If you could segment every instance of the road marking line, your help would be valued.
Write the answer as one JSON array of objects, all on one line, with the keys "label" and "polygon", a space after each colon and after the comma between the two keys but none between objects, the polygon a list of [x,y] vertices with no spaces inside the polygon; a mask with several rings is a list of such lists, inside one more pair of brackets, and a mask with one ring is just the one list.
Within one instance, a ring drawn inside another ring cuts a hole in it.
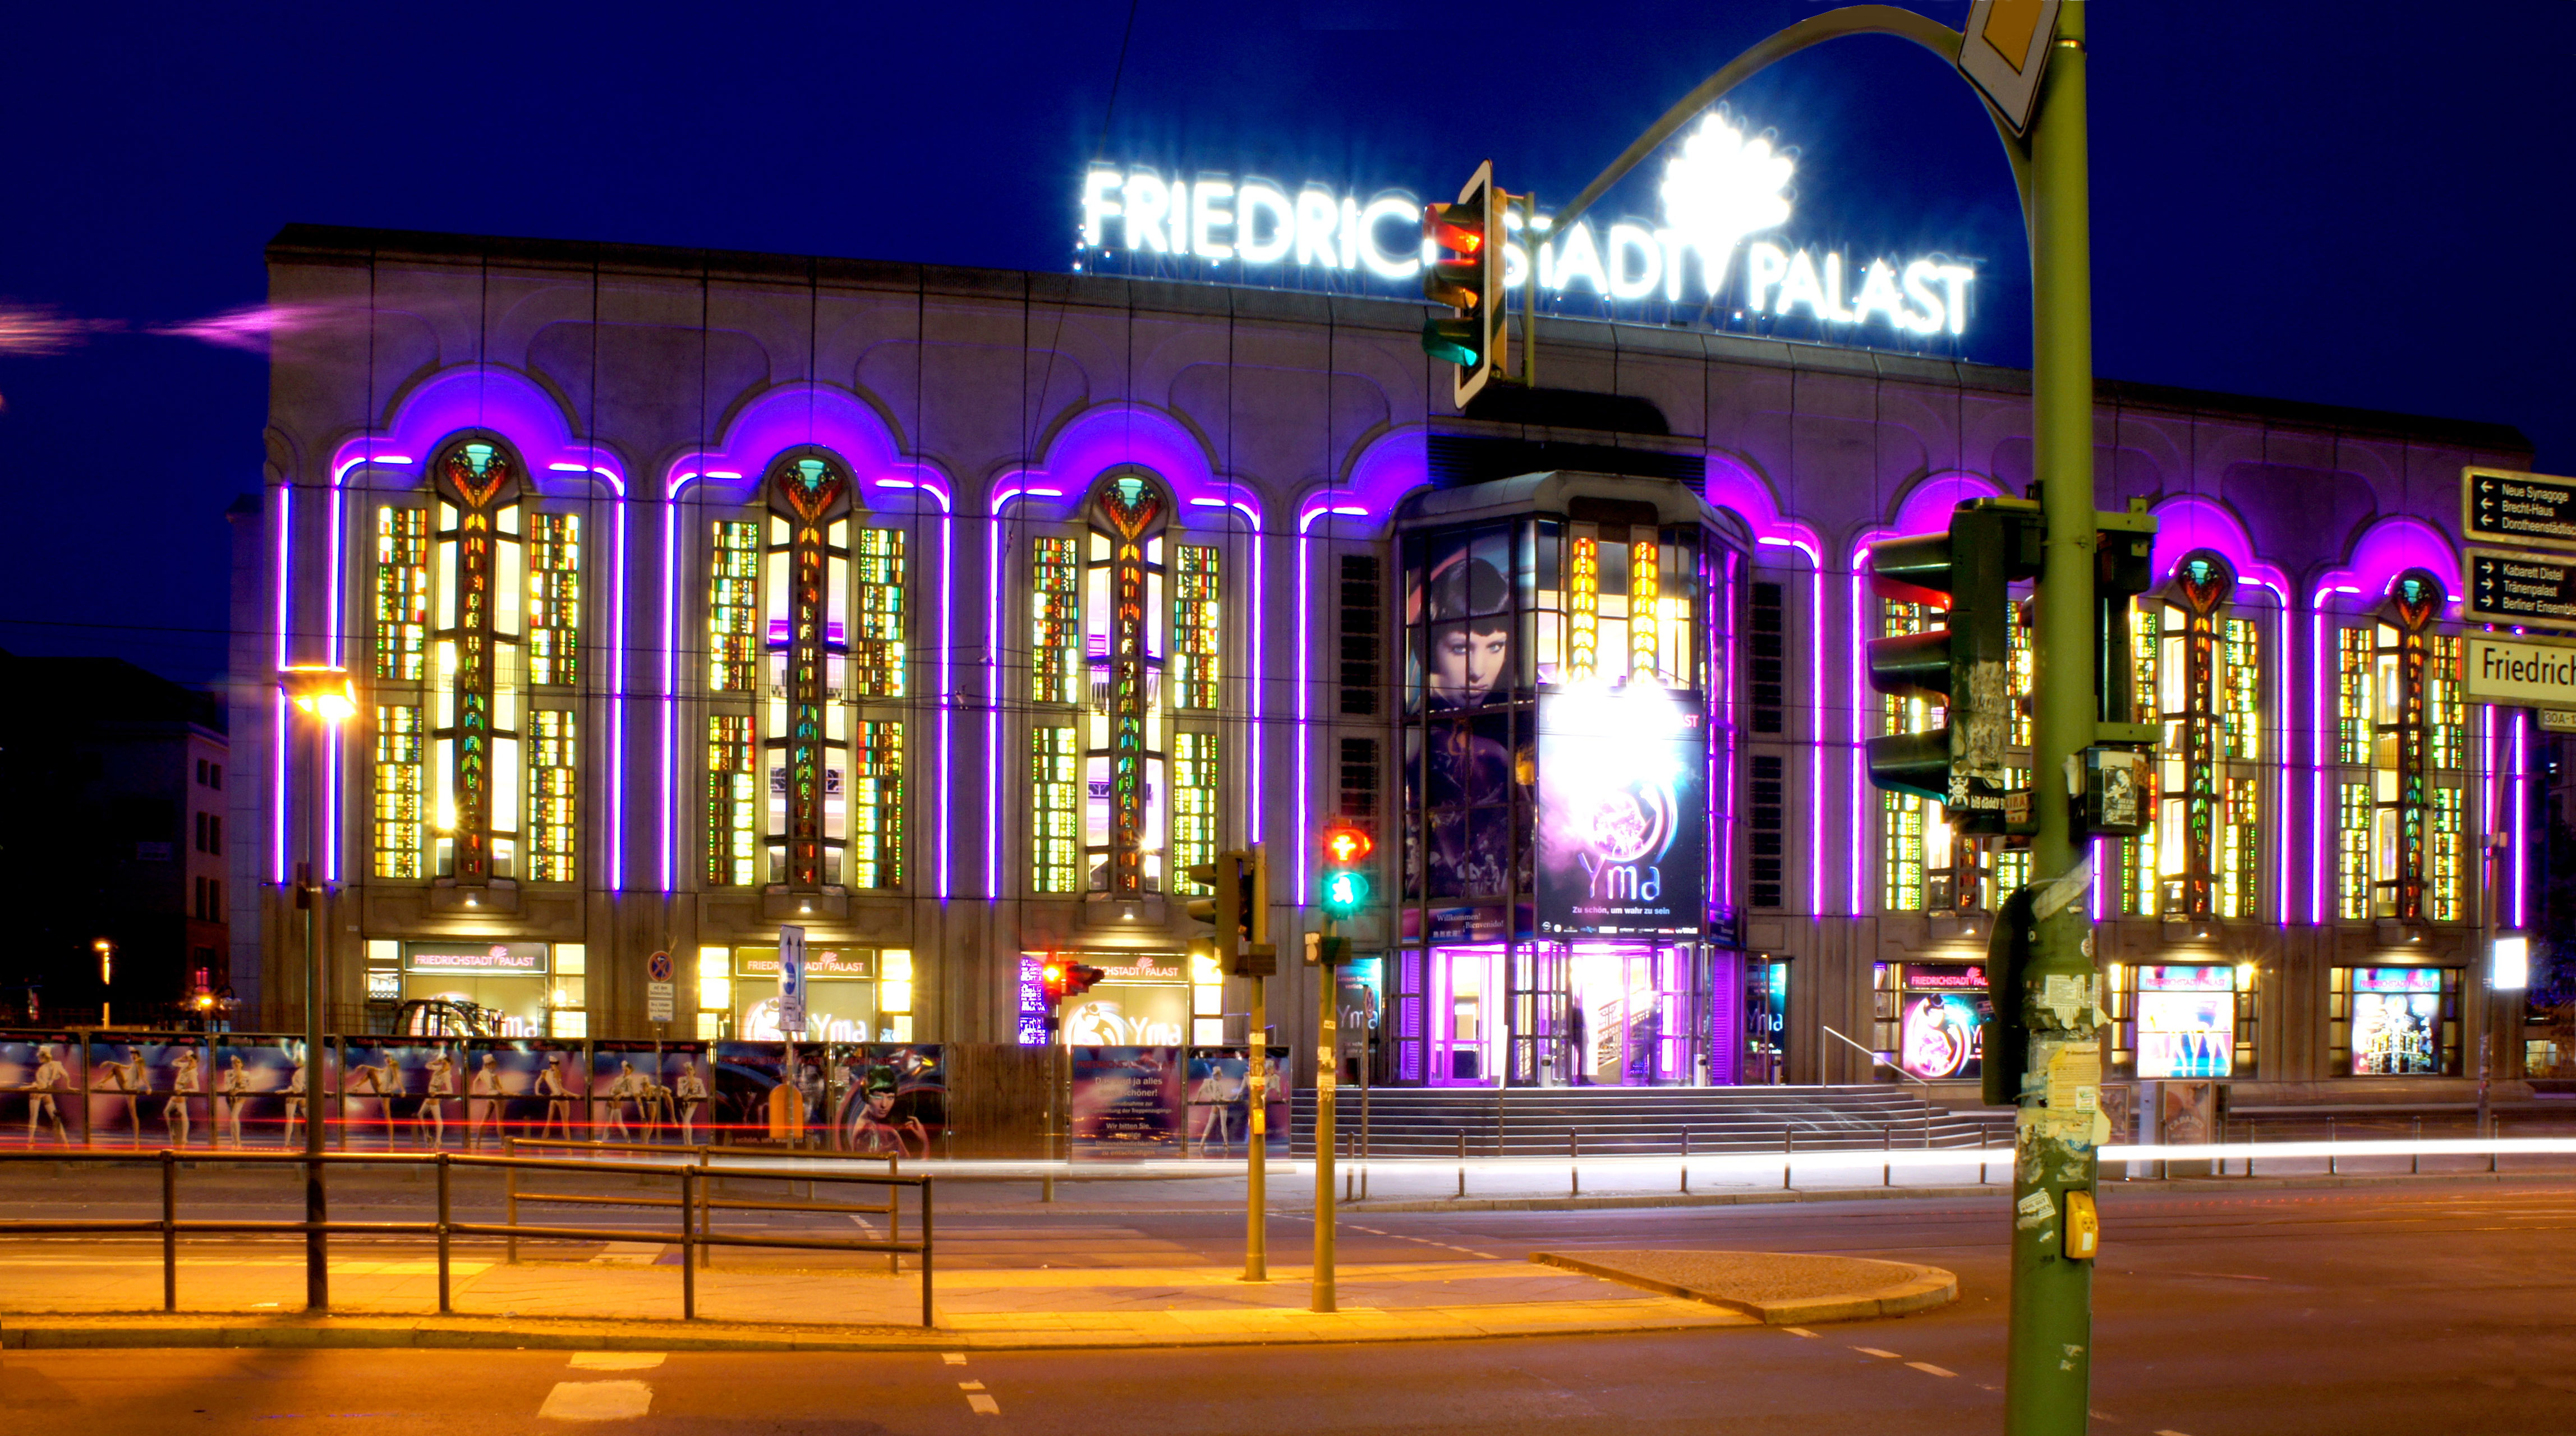
[{"label": "road marking line", "polygon": [[1957,1373],[1927,1362],[1913,1361],[1905,1363],[1910,1368],[1939,1377],[1948,1378],[1955,1377]]},{"label": "road marking line", "polygon": [[2167,1429],[2161,1429],[2153,1434],[2156,1436],[2187,1436],[2187,1433],[2183,1433],[2178,1431]]},{"label": "road marking line", "polygon": [[967,1363],[967,1354],[960,1352],[943,1352],[942,1357],[944,1363],[950,1365],[963,1365]]},{"label": "road marking line", "polygon": [[1789,1326],[1780,1329],[1795,1336],[1812,1339],[1817,1337],[1817,1333],[1800,1327]]},{"label": "road marking line", "polygon": [[1854,1347],[1853,1349],[1874,1357],[1885,1359],[1899,1359],[1898,1354],[1891,1351],[1867,1347]]},{"label": "road marking line", "polygon": [[640,1418],[649,1412],[652,1390],[644,1381],[562,1382],[555,1384],[538,1412],[538,1417],[570,1421],[601,1421]]},{"label": "road marking line", "polygon": [[985,1384],[980,1381],[963,1381],[958,1383],[959,1389],[965,1391],[981,1391],[986,1389]]},{"label": "road marking line", "polygon": [[667,1358],[667,1353],[629,1352],[576,1352],[568,1362],[574,1369],[608,1371],[652,1369],[661,1366]]},{"label": "road marking line", "polygon": [[976,1414],[999,1415],[1000,1411],[997,1400],[988,1394],[976,1393],[968,1396],[970,1410]]}]

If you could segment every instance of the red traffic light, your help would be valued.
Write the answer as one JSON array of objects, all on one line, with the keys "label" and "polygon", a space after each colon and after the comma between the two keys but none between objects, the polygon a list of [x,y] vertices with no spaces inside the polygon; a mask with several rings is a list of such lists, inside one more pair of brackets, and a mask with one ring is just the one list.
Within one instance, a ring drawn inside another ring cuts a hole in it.
[{"label": "red traffic light", "polygon": [[1045,999],[1050,1007],[1059,1004],[1068,993],[1068,964],[1051,958],[1043,967],[1042,980]]},{"label": "red traffic light", "polygon": [[1353,827],[1338,826],[1327,830],[1322,836],[1322,850],[1327,863],[1337,866],[1349,866],[1365,860],[1373,850],[1373,840],[1365,833]]},{"label": "red traffic light", "polygon": [[1094,966],[1074,963],[1066,969],[1065,996],[1074,997],[1084,994],[1105,976],[1104,970]]}]

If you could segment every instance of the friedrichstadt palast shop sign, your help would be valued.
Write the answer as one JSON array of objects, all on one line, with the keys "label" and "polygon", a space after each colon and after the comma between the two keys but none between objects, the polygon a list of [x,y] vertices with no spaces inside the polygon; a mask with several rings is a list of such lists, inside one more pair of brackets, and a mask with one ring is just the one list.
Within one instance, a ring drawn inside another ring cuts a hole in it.
[{"label": "friedrichstadt palast shop sign", "polygon": [[[1551,298],[1709,307],[1726,315],[1796,317],[1852,339],[1964,335],[1973,299],[1974,266],[1948,257],[1869,255],[1802,245],[1782,232],[1792,215],[1796,155],[1778,150],[1767,136],[1748,137],[1724,111],[1710,113],[1668,159],[1659,188],[1661,219],[1621,218],[1597,227],[1588,215],[1558,234],[1549,214],[1538,214],[1533,237],[1516,205],[1509,214],[1504,283],[1517,291],[1529,282],[1534,250],[1539,292]],[[1136,270],[1148,264],[1167,274],[1302,287],[1348,279],[1410,288],[1430,256],[1421,232],[1422,200],[1409,191],[1381,190],[1366,196],[1312,181],[1295,184],[1203,171],[1186,176],[1146,167],[1095,165],[1082,180],[1078,269]]]}]

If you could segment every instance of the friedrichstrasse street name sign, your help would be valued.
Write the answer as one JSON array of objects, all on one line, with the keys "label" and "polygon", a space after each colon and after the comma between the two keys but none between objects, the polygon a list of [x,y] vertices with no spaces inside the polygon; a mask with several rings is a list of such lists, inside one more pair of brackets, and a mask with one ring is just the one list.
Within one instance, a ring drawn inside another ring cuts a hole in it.
[{"label": "friedrichstrasse street name sign", "polygon": [[2464,692],[2469,701],[2515,707],[2576,710],[2576,640],[2475,632],[2465,635]]},{"label": "friedrichstrasse street name sign", "polygon": [[2576,550],[2576,478],[2470,467],[2462,475],[2463,529],[2469,543],[2488,542],[2517,546]]}]

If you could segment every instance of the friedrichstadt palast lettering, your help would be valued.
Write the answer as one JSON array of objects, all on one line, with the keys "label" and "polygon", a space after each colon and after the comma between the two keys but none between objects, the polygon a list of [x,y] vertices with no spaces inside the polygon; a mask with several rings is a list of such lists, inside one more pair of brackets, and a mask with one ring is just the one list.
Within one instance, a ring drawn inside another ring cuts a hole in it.
[{"label": "friedrichstadt palast lettering", "polygon": [[[1728,116],[1710,115],[1666,164],[1660,221],[1623,217],[1599,229],[1586,217],[1557,234],[1550,215],[1539,213],[1534,236],[1516,206],[1507,217],[1505,288],[1525,289],[1535,253],[1538,289],[1552,298],[1587,294],[1609,302],[1702,303],[1744,314],[1805,318],[1864,339],[1870,328],[1921,338],[1965,335],[1977,275],[1973,265],[1945,257],[1860,256],[1767,237],[1790,219],[1794,156],[1774,149],[1767,137],[1747,138]],[[1431,257],[1420,229],[1423,201],[1405,190],[1343,191],[1312,179],[1296,185],[1205,170],[1187,176],[1141,165],[1094,165],[1081,184],[1079,269],[1143,256],[1197,262],[1212,280],[1283,283],[1325,275],[1357,275],[1393,286],[1411,284]]]}]

